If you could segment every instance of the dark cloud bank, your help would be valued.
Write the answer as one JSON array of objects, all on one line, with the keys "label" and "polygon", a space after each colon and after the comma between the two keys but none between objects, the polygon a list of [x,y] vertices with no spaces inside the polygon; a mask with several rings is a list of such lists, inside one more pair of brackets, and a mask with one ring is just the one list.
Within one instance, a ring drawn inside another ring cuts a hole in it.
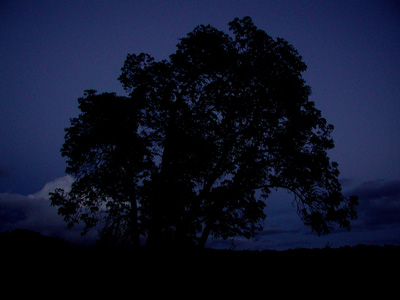
[{"label": "dark cloud bank", "polygon": [[359,196],[360,200],[359,213],[359,221],[358,226],[366,230],[376,230],[381,229],[387,226],[392,227],[400,226],[400,180],[392,180],[388,181],[382,180],[376,180],[374,181],[368,181],[363,183],[348,193],[350,193]]},{"label": "dark cloud bank", "polygon": [[48,194],[58,187],[69,190],[73,179],[69,176],[65,176],[47,184],[39,192],[25,196],[25,195],[5,193],[0,193],[0,232],[7,231],[12,231],[16,229],[25,229],[39,232],[46,236],[57,237],[79,244],[92,244],[96,237],[95,233],[89,234],[89,236],[83,237],[80,234],[82,227],[78,226],[72,230],[68,230],[64,221],[57,213],[57,208],[51,206]]},{"label": "dark cloud bank", "polygon": [[[218,248],[253,249],[261,250],[266,249],[273,249],[282,250],[292,248],[306,247],[310,248],[323,247],[328,244],[337,247],[349,245],[366,244],[382,245],[387,244],[400,245],[400,180],[377,180],[364,182],[346,192],[347,195],[358,195],[360,203],[358,211],[358,218],[353,224],[351,232],[337,231],[323,237],[318,237],[302,224],[296,213],[296,209],[291,206],[290,195],[284,192],[279,193],[267,203],[267,218],[264,229],[255,240],[249,240],[237,238],[232,241],[210,240],[207,246]],[[48,193],[58,187],[68,190],[73,180],[71,176],[65,176],[45,185],[41,191],[27,196],[7,193],[0,194],[0,231],[11,231],[18,228],[36,231],[46,236],[59,237],[78,244],[92,244],[97,238],[97,232],[92,232],[87,236],[81,237],[80,232],[82,228],[78,226],[71,231],[67,229],[63,219],[56,214],[57,209],[50,206]]]}]

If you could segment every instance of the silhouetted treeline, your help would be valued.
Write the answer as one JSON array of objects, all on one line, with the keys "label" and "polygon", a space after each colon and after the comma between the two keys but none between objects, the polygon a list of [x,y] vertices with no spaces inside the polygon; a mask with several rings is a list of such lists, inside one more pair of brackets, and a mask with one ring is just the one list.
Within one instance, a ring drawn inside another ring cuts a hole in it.
[{"label": "silhouetted treeline", "polygon": [[73,244],[60,238],[43,236],[41,233],[29,230],[21,229],[17,229],[11,232],[5,231],[0,233],[0,245],[3,250],[22,250],[31,251],[45,249],[68,249],[76,246]]},{"label": "silhouetted treeline", "polygon": [[226,260],[232,260],[233,262],[246,261],[272,261],[275,259],[300,259],[305,261],[310,260],[326,260],[338,258],[369,258],[369,259],[381,257],[382,259],[397,258],[400,253],[400,246],[390,245],[379,246],[375,245],[364,245],[348,246],[337,248],[328,247],[322,248],[299,248],[280,251],[274,250],[264,250],[260,251],[250,250],[226,250],[206,248],[202,249],[196,248],[183,250],[175,248],[168,249],[164,248],[159,251],[153,248],[148,248],[144,247],[138,250],[131,247],[113,246],[106,246],[99,244],[91,246],[84,246],[76,245],[65,240],[55,237],[48,237],[34,231],[17,229],[11,232],[6,231],[0,233],[0,248],[3,251],[12,251],[30,253],[37,251],[43,251],[47,255],[51,255],[52,251],[65,252],[71,255],[76,254],[85,254],[87,258],[91,255],[95,256],[98,254],[109,254],[102,257],[106,260],[118,255],[121,259],[130,257],[134,260],[137,256],[150,258],[156,256],[167,259],[173,256],[179,257],[180,256],[205,257]]}]

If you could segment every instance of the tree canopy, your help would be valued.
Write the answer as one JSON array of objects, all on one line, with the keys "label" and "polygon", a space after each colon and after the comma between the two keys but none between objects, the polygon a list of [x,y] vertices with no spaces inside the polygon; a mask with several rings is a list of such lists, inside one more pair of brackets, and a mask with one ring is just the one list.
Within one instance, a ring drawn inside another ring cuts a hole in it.
[{"label": "tree canopy", "polygon": [[301,75],[307,68],[298,52],[284,39],[271,37],[255,26],[249,16],[229,23],[230,35],[210,26],[198,26],[178,43],[177,50],[166,60],[156,61],[149,54],[128,54],[119,78],[128,96],[118,96],[114,93],[98,93],[90,89],[78,100],[81,114],[71,120],[61,152],[67,159],[67,172],[75,177],[71,191],[56,190],[51,196],[52,203],[70,226],[83,221],[87,230],[93,227],[101,228],[102,238],[109,241],[130,243],[136,246],[145,243],[150,246],[174,245],[203,247],[210,236],[224,239],[237,236],[252,237],[263,228],[264,210],[267,198],[274,189],[283,188],[292,192],[301,220],[319,234],[329,233],[336,225],[349,230],[351,220],[356,218],[357,197],[343,197],[339,180],[338,164],[330,160],[326,152],[335,146],[331,136],[333,126],[329,125],[309,98],[311,90]]}]

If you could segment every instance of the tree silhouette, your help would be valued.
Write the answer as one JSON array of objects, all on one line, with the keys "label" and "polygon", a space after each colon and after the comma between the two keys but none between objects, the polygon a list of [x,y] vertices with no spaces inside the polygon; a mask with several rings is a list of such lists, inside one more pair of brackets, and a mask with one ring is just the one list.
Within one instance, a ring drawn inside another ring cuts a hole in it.
[{"label": "tree silhouette", "polygon": [[96,226],[102,227],[102,238],[117,242],[128,242],[136,246],[140,245],[140,236],[150,246],[204,246],[209,236],[227,238],[236,236],[253,237],[263,226],[265,201],[273,189],[284,188],[293,193],[299,214],[304,222],[319,234],[329,233],[335,225],[350,229],[350,220],[356,218],[357,197],[346,198],[342,195],[337,164],[328,158],[326,151],[335,147],[331,135],[334,126],[328,124],[309,97],[311,90],[301,76],[307,67],[298,53],[286,40],[272,38],[254,25],[249,16],[229,23],[231,36],[210,26],[198,26],[178,43],[177,50],[168,60],[156,61],[147,54],[131,54],[127,56],[119,79],[129,96],[123,97],[108,93],[98,94],[94,91],[86,91],[84,97],[79,99],[80,116],[71,120],[71,127],[67,129],[62,155],[68,158],[67,172],[76,178],[69,193],[58,189],[51,196],[52,205],[59,206],[58,211],[71,226],[83,220],[87,229]]}]

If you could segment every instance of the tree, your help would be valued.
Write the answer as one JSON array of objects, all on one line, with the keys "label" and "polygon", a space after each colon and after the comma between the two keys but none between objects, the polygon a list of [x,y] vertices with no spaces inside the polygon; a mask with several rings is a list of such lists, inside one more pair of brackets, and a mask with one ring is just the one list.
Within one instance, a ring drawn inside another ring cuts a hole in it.
[{"label": "tree", "polygon": [[68,194],[60,189],[51,194],[51,200],[70,225],[82,220],[89,228],[101,221],[104,234],[139,245],[139,236],[145,237],[147,245],[195,245],[203,247],[210,236],[225,238],[241,235],[249,239],[262,229],[266,199],[275,188],[283,188],[292,192],[300,216],[304,222],[319,234],[329,233],[336,225],[349,229],[351,220],[356,218],[357,197],[345,198],[342,194],[337,163],[330,161],[326,151],[335,146],[330,135],[334,127],[328,124],[309,97],[311,92],[301,75],[307,68],[298,52],[287,42],[280,38],[274,39],[255,26],[249,16],[229,23],[231,36],[210,26],[198,26],[177,44],[177,50],[169,59],[158,62],[146,53],[127,55],[119,80],[129,96],[125,97],[88,91],[79,101],[82,114],[71,121],[71,127],[67,129],[62,155],[68,157],[67,172],[77,178]]}]

